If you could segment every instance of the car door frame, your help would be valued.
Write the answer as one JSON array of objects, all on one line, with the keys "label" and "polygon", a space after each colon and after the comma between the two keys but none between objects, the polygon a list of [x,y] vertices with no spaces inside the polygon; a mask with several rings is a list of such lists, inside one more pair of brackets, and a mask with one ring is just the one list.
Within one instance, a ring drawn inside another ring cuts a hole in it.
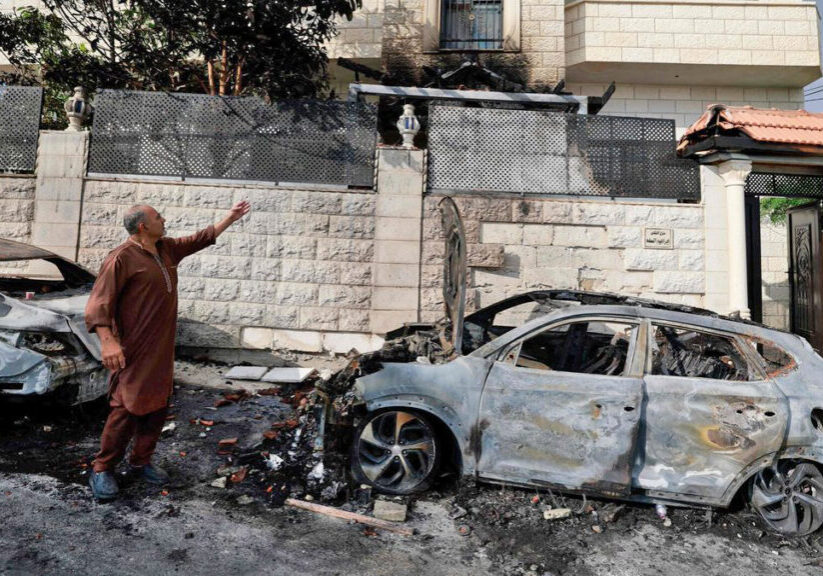
[{"label": "car door frame", "polygon": [[[642,409],[643,421],[632,478],[636,490],[652,498],[672,498],[710,505],[723,505],[727,490],[748,467],[780,450],[784,439],[789,410],[785,396],[766,372],[763,362],[739,333],[681,321],[651,316],[647,318],[647,340],[643,379],[645,392]],[[743,381],[684,376],[652,375],[654,326],[661,325],[725,337],[732,341],[756,378]],[[666,396],[689,399],[669,401],[665,406]],[[671,392],[672,383],[680,383],[681,387]],[[666,426],[658,426],[657,421],[664,421]]]},{"label": "car door frame", "polygon": [[[478,476],[491,481],[559,488],[568,491],[586,492],[621,497],[630,493],[643,393],[642,373],[645,360],[646,334],[647,327],[638,311],[598,311],[589,309],[551,315],[541,323],[530,323],[507,334],[507,341],[486,357],[493,363],[486,376],[478,408],[478,433],[476,467]],[[623,373],[616,376],[541,370],[510,366],[505,359],[526,340],[539,333],[566,324],[596,321],[635,324]],[[563,414],[563,423],[557,418],[502,418],[505,412],[527,411],[534,403],[525,402],[531,393],[554,392],[573,398],[576,393],[579,399],[570,401],[571,414]],[[530,469],[525,455],[518,461],[517,452],[535,455],[533,451],[538,445],[545,451],[546,439],[554,439],[558,450],[568,451],[574,444],[569,439],[577,440],[576,448],[583,457],[578,460],[549,455],[543,463],[537,463]],[[593,438],[618,445],[613,454],[600,449],[586,450],[585,439],[587,434]],[[507,400],[505,396],[514,389],[522,393],[524,398]],[[515,438],[541,438],[541,443],[534,440],[527,447],[526,440],[516,443]],[[518,377],[509,382],[505,379],[512,370],[518,370]],[[615,434],[625,434],[625,438],[614,442]],[[563,431],[575,434],[576,438],[563,436]],[[495,383],[498,376],[504,379],[505,385]],[[573,385],[591,388],[582,392]],[[562,464],[565,473],[555,473]],[[620,387],[613,385],[617,379]]]}]

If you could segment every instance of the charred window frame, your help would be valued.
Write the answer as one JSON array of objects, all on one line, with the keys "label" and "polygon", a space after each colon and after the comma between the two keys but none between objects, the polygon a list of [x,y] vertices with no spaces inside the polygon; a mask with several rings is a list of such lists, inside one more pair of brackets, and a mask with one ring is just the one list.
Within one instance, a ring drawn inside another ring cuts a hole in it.
[{"label": "charred window frame", "polygon": [[[541,327],[519,336],[512,342],[502,348],[496,356],[497,361],[509,364],[514,368],[523,369],[532,369],[527,367],[516,365],[525,342],[543,333],[564,328],[569,329],[572,325],[585,324],[587,333],[590,324],[597,323],[620,324],[632,327],[623,368],[620,373],[605,376],[610,377],[638,377],[642,371],[642,363],[638,364],[638,358],[642,359],[642,350],[639,350],[639,345],[645,341],[645,324],[636,317],[610,316],[587,316],[585,317],[565,318]],[[588,374],[584,371],[556,370],[549,368],[546,373],[563,373]],[[587,373],[592,376],[603,376],[596,373]]]},{"label": "charred window frame", "polygon": [[784,348],[772,342],[765,339],[752,336],[743,336],[743,342],[748,345],[746,349],[751,352],[761,366],[761,367],[767,378],[774,378],[779,377],[794,371],[798,367],[797,362],[794,356]]},{"label": "charred window frame", "polygon": [[[747,345],[744,338],[735,333],[687,324],[657,320],[650,320],[646,340],[646,355],[644,373],[649,376],[680,378],[698,378],[706,380],[718,380],[730,382],[739,381],[753,382],[766,380],[766,376],[762,362],[758,357],[757,352]],[[745,379],[727,379],[704,376],[653,374],[653,359],[656,348],[655,335],[659,327],[677,330],[683,330],[724,339],[730,343],[743,361],[747,372]]]}]

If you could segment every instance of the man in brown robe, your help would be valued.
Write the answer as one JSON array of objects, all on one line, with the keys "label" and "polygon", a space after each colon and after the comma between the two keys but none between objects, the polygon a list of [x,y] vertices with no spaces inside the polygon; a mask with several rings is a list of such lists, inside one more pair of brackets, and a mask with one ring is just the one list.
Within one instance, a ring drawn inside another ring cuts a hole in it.
[{"label": "man in brown robe", "polygon": [[172,391],[178,298],[177,293],[177,266],[183,258],[215,243],[216,238],[232,224],[250,211],[250,205],[244,201],[236,204],[223,220],[190,236],[179,238],[165,238],[165,221],[155,209],[146,205],[135,206],[127,212],[123,223],[131,236],[107,256],[101,268],[85,310],[87,329],[97,333],[101,341],[103,365],[111,371],[109,381],[110,412],[101,437],[101,447],[94,461],[90,482],[95,498],[102,500],[114,498],[118,490],[112,471],[124,455],[130,440],[135,439],[129,461],[149,483],[162,484],[168,480],[168,474],[150,462],[166,418],[168,401]]}]

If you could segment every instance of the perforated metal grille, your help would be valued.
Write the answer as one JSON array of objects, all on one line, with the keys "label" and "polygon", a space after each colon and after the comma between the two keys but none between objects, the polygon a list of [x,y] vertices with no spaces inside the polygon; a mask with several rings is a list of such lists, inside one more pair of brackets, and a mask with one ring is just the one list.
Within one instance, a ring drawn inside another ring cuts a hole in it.
[{"label": "perforated metal grille", "polygon": [[36,162],[38,137],[42,102],[42,88],[32,87],[0,86],[0,169],[12,171],[34,171]]},{"label": "perforated metal grille", "polygon": [[768,173],[753,173],[748,174],[745,192],[749,196],[772,196],[802,198],[818,198],[823,199],[823,176],[809,175],[799,175]]},{"label": "perforated metal grille", "polygon": [[277,102],[270,106],[253,97],[230,97],[107,90],[97,94],[88,172],[220,179],[372,186],[373,180],[377,114],[374,105],[336,101],[291,101]]},{"label": "perforated metal grille", "polygon": [[429,166],[428,183],[430,191],[497,192],[535,194],[564,194],[621,197],[671,198],[697,201],[700,193],[699,168],[696,162],[677,158],[675,154],[674,122],[669,120],[564,114],[559,112],[468,108],[438,104],[431,106],[429,117]]}]

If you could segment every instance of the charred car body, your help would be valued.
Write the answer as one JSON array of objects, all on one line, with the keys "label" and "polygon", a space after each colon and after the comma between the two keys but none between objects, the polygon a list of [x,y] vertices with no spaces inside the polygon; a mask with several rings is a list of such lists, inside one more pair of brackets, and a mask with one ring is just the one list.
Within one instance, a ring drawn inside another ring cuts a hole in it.
[{"label": "charred car body", "polygon": [[[106,374],[101,362],[99,339],[86,331],[83,311],[96,276],[84,268],[51,252],[26,244],[0,239],[0,263],[18,263],[20,272],[0,275],[0,398],[18,398],[46,394],[62,402],[79,403],[97,398],[106,392]],[[31,263],[45,271],[29,273]]]},{"label": "charred car body", "polygon": [[696,309],[618,296],[569,291],[535,291],[502,301],[463,318],[464,255],[459,217],[451,200],[441,204],[448,234],[445,297],[449,319],[439,327],[413,325],[393,334],[383,350],[359,360],[359,376],[347,396],[361,412],[351,448],[351,469],[355,478],[388,493],[405,494],[428,488],[444,459],[453,459],[465,475],[492,482],[554,489],[645,502],[725,507],[740,493],[772,529],[788,534],[807,534],[823,524],[823,409],[823,360],[798,336]]}]

